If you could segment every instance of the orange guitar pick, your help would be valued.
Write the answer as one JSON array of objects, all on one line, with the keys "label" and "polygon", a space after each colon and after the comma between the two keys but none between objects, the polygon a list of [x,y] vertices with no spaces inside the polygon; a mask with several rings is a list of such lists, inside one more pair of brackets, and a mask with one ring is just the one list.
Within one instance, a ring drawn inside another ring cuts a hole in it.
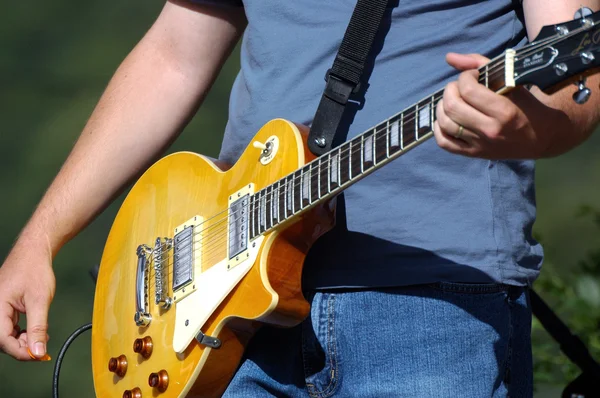
[{"label": "orange guitar pick", "polygon": [[27,348],[27,351],[31,358],[38,361],[50,361],[51,359],[51,357],[47,354],[40,358],[36,357],[30,350],[28,346]]}]

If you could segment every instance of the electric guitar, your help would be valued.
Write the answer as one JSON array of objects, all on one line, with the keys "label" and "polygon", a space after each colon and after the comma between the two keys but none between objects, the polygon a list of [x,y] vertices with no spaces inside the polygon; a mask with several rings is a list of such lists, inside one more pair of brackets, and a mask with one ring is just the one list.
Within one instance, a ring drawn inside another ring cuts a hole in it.
[{"label": "electric guitar", "polygon": [[[261,128],[235,165],[229,166],[190,152],[178,153],[165,157],[149,168],[132,188],[118,213],[107,240],[101,263],[95,297],[92,334],[92,362],[95,389],[98,397],[214,397],[222,394],[238,366],[248,340],[263,323],[286,327],[295,326],[307,316],[310,308],[301,291],[302,265],[307,252],[315,240],[334,226],[334,197],[351,185],[432,137],[436,105],[442,97],[442,91],[438,91],[317,159],[310,154],[306,144],[308,128],[278,118]],[[501,94],[521,85],[533,85],[548,90],[576,82],[574,100],[582,104],[591,96],[584,80],[600,63],[596,58],[600,44],[600,13],[591,14],[582,9],[574,21],[544,28],[534,42],[518,50],[508,50],[480,69],[480,83]]]}]

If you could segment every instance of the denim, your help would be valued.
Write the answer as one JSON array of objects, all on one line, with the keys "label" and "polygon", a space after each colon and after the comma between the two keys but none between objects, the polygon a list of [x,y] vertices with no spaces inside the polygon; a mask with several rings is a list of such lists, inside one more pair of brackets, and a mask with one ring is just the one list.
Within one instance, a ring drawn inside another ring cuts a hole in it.
[{"label": "denim", "polygon": [[319,291],[309,294],[307,298],[312,305],[310,317],[296,327],[287,329],[264,326],[251,341],[242,363],[223,397],[412,397],[474,397],[532,397],[532,363],[530,337],[531,313],[526,288],[495,284],[436,283],[431,285],[372,290]]}]

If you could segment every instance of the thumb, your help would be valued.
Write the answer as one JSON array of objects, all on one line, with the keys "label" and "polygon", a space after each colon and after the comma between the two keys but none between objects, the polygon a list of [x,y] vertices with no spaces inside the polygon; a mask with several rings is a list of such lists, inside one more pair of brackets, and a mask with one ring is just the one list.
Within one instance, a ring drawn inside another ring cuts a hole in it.
[{"label": "thumb", "polygon": [[38,299],[27,301],[25,301],[27,322],[27,344],[29,349],[33,355],[38,358],[43,358],[46,354],[46,345],[48,337],[48,321],[47,321],[50,302],[46,299]]},{"label": "thumb", "polygon": [[461,71],[473,69],[477,69],[482,66],[483,66],[489,62],[489,59],[479,54],[468,54],[448,53],[446,56],[446,60],[449,65]]}]

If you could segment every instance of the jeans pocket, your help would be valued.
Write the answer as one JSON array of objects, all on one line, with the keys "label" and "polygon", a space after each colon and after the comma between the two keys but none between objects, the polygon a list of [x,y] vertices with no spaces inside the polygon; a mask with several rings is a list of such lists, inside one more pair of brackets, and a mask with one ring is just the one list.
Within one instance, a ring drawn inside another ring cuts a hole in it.
[{"label": "jeans pocket", "polygon": [[309,395],[316,398],[324,398],[333,395],[338,384],[339,375],[335,326],[335,307],[336,295],[329,293],[316,293],[312,300],[311,315],[302,323],[302,353],[306,384]]}]

